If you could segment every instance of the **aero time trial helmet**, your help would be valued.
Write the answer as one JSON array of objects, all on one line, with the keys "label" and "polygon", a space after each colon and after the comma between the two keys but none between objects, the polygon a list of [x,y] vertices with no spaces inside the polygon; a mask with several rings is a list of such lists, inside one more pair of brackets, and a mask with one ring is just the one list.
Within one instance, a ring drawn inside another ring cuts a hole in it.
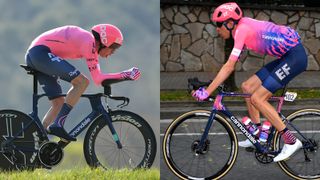
[{"label": "aero time trial helmet", "polygon": [[225,3],[217,7],[214,11],[211,17],[211,20],[215,22],[223,22],[229,19],[238,20],[242,17],[242,11],[239,6],[235,3],[233,2],[229,2],[231,3]]},{"label": "aero time trial helmet", "polygon": [[121,46],[123,42],[123,37],[121,32],[116,26],[109,24],[100,24],[93,26],[91,29],[92,33],[97,41],[99,41],[101,44],[100,48],[106,47],[111,48],[116,48]]}]

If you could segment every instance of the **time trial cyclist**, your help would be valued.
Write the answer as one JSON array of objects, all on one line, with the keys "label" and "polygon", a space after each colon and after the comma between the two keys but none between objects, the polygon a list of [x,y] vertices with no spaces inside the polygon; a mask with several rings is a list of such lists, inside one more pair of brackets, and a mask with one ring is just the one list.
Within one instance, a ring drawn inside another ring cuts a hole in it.
[{"label": "time trial cyclist", "polygon": [[[96,85],[100,85],[103,80],[108,79],[121,79],[136,80],[140,77],[140,73],[139,69],[134,67],[124,71],[116,73],[102,73],[100,69],[98,58],[99,56],[106,58],[115,52],[123,43],[123,36],[120,30],[116,26],[109,24],[99,24],[92,27],[90,32],[76,26],[65,26],[56,28],[43,33],[33,40],[27,51],[25,58],[26,64],[39,72],[38,77],[39,82],[51,103],[51,107],[45,115],[43,119],[43,126],[47,129],[48,133],[55,135],[69,141],[75,141],[76,139],[68,134],[63,127],[67,116],[78,101],[80,97],[89,85],[89,79],[66,60],[85,59],[92,79]],[[62,96],[62,91],[58,80],[60,79],[69,82],[72,86],[67,93],[66,97]]]}]

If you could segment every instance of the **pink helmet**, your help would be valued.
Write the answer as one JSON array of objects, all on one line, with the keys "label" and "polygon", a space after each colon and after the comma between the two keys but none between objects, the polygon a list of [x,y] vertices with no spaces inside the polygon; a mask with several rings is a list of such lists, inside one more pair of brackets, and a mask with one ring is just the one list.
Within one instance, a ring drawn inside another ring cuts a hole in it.
[{"label": "pink helmet", "polygon": [[91,30],[96,40],[100,41],[104,46],[109,47],[112,45],[117,44],[115,45],[121,46],[123,42],[123,37],[121,32],[116,26],[109,24],[99,24],[92,27]]},{"label": "pink helmet", "polygon": [[211,17],[211,20],[215,22],[223,22],[229,19],[238,20],[242,17],[242,11],[239,6],[235,3],[233,2],[229,2],[231,3],[225,3],[217,7],[214,11]]}]

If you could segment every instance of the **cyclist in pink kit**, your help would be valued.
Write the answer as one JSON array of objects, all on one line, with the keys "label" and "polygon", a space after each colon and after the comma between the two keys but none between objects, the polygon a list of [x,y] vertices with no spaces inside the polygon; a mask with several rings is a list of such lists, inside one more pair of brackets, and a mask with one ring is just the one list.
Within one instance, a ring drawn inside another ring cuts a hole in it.
[{"label": "cyclist in pink kit", "polygon": [[[212,15],[211,20],[216,23],[218,33],[223,39],[234,38],[234,46],[228,60],[223,66],[215,78],[206,90],[202,88],[194,92],[193,96],[199,100],[204,100],[234,71],[236,62],[237,62],[242,51],[246,49],[262,54],[267,54],[276,57],[277,59],[267,64],[247,80],[243,82],[241,87],[243,92],[253,94],[250,98],[246,99],[249,114],[252,120],[256,125],[261,127],[259,111],[265,116],[280,133],[285,143],[281,152],[274,158],[274,162],[282,161],[290,157],[296,151],[302,147],[301,141],[294,136],[287,128],[272,105],[267,100],[279,89],[283,87],[297,75],[306,70],[307,64],[307,56],[301,43],[300,37],[296,31],[286,26],[277,25],[271,22],[261,21],[246,17],[242,17],[242,11],[236,3],[225,3],[216,8]],[[249,140],[239,142],[239,146],[244,147],[253,146]]]},{"label": "cyclist in pink kit", "polygon": [[[90,72],[92,79],[96,85],[100,85],[103,80],[108,79],[119,79],[137,80],[140,76],[140,72],[138,68],[133,68],[117,73],[111,73],[105,74],[101,72],[98,60],[99,55],[106,58],[115,52],[115,50],[121,46],[123,42],[123,37],[121,32],[116,26],[109,24],[100,24],[92,27],[92,33],[76,26],[65,26],[53,29],[43,33],[32,42],[26,53],[26,61],[27,65],[39,71],[38,80],[43,89],[51,102],[51,107],[43,119],[43,124],[48,132],[69,141],[75,141],[76,139],[68,134],[63,127],[66,117],[78,101],[80,97],[86,89],[89,84],[88,78],[82,74],[73,66],[64,59],[74,60],[83,58],[86,59],[86,63]],[[62,91],[58,81],[58,78],[71,83],[72,85],[65,98],[62,95]]]}]

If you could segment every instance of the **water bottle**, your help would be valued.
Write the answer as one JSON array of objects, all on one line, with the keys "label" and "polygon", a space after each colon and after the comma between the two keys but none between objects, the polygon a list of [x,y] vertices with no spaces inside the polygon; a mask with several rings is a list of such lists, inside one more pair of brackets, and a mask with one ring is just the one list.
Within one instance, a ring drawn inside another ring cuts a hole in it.
[{"label": "water bottle", "polygon": [[262,142],[266,142],[268,138],[269,130],[271,126],[271,123],[269,121],[265,121],[262,126],[262,127],[259,139],[261,143]]},{"label": "water bottle", "polygon": [[250,118],[246,116],[247,117],[243,117],[242,119],[242,123],[246,126],[246,129],[251,133],[249,134],[256,135],[259,133],[259,129],[256,125],[256,124],[253,123]]}]

